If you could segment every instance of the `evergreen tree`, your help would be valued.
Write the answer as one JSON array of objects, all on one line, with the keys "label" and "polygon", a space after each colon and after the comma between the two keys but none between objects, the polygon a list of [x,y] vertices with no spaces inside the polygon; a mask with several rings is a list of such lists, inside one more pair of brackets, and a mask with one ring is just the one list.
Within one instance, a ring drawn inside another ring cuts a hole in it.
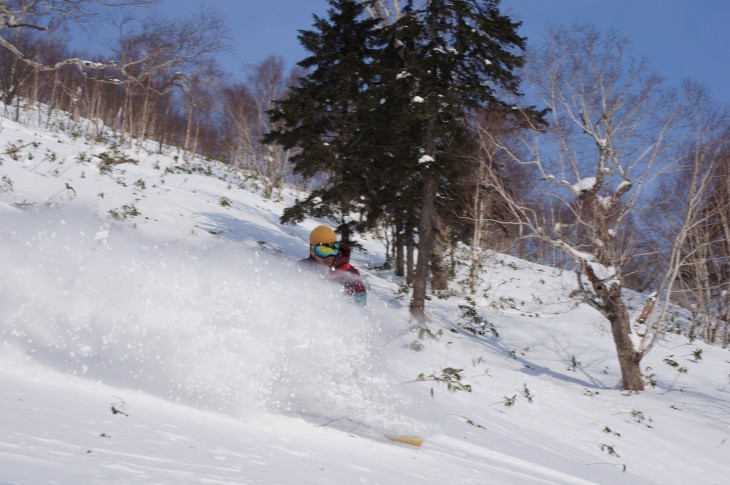
[{"label": "evergreen tree", "polygon": [[398,93],[398,87],[392,87],[392,83],[404,82],[408,85],[401,95],[410,108],[402,111],[396,125],[400,128],[394,137],[411,144],[401,147],[402,159],[399,166],[400,180],[411,184],[408,193],[420,193],[418,200],[418,255],[410,313],[419,320],[423,319],[426,287],[432,256],[434,227],[437,220],[437,196],[455,189],[459,174],[470,158],[464,156],[464,149],[474,137],[469,124],[469,114],[479,109],[509,113],[512,107],[511,101],[519,95],[519,80],[514,71],[524,63],[521,54],[525,40],[516,33],[519,24],[498,12],[499,0],[425,0],[418,5],[412,0],[408,0],[403,9],[403,16],[389,28],[389,35],[397,56],[390,54],[388,60],[400,60],[403,70],[394,78],[381,78],[390,87],[380,86],[385,92]]},{"label": "evergreen tree", "polygon": [[286,99],[280,101],[275,109],[270,112],[270,118],[280,126],[265,136],[264,143],[277,143],[287,149],[299,149],[291,160],[295,172],[307,177],[325,174],[326,180],[303,200],[297,200],[293,207],[286,209],[282,217],[282,222],[298,222],[308,215],[341,217],[342,223],[338,229],[347,240],[351,229],[346,219],[347,214],[357,209],[357,195],[365,190],[364,165],[367,161],[366,147],[362,142],[364,127],[367,123],[364,112],[360,107],[363,97],[372,81],[372,62],[374,43],[377,38],[375,20],[365,17],[363,4],[356,0],[329,0],[328,20],[314,15],[314,30],[300,31],[299,41],[311,55],[297,64],[309,71],[292,90]]},{"label": "evergreen tree", "polygon": [[[425,291],[432,260],[434,230],[443,230],[435,222],[447,219],[437,213],[446,210],[451,197],[459,188],[474,159],[476,134],[470,121],[477,110],[512,113],[512,101],[517,98],[519,80],[514,71],[523,64],[524,39],[515,32],[519,24],[500,14],[496,0],[405,0],[401,17],[378,28],[377,21],[364,15],[363,3],[352,0],[330,0],[329,19],[315,18],[313,31],[302,31],[298,39],[311,55],[298,64],[310,71],[270,115],[281,126],[266,136],[265,141],[300,150],[292,159],[295,172],[309,177],[325,175],[327,180],[284,212],[283,222],[296,222],[308,215],[341,217],[340,231],[346,239],[352,229],[365,229],[384,219],[396,227],[398,236],[408,239],[417,231],[418,247],[411,312],[418,320],[424,317]],[[360,215],[359,223],[348,221],[347,216],[356,210]]]}]

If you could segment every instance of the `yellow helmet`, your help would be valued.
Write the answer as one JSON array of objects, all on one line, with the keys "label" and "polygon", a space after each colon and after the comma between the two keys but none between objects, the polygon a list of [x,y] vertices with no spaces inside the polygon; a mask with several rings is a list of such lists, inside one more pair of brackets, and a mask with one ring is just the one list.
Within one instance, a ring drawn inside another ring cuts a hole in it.
[{"label": "yellow helmet", "polygon": [[312,245],[327,243],[332,243],[337,242],[337,236],[335,232],[330,228],[324,225],[320,225],[311,231],[309,238],[309,243]]},{"label": "yellow helmet", "polygon": [[310,254],[314,254],[311,247],[319,244],[324,244],[337,242],[338,238],[335,232],[330,228],[321,224],[311,231],[309,238],[310,250]]}]

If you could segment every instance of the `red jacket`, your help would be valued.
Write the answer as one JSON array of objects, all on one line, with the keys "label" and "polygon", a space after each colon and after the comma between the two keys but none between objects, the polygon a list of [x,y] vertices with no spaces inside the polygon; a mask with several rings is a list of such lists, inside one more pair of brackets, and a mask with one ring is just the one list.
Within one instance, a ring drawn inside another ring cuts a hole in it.
[{"label": "red jacket", "polygon": [[342,285],[344,291],[352,301],[362,306],[367,306],[367,297],[366,288],[363,282],[359,271],[353,266],[349,262],[351,252],[349,247],[341,243],[340,248],[340,252],[335,260],[334,266],[330,268],[322,265],[311,255],[307,258],[300,261],[301,264],[316,270],[327,271],[324,275],[328,280]]}]

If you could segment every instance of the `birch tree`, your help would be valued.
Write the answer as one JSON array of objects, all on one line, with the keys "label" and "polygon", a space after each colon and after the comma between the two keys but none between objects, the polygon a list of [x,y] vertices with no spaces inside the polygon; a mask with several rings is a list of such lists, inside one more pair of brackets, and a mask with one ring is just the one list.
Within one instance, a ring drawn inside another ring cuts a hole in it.
[{"label": "birch tree", "polygon": [[[20,30],[27,30],[39,32],[49,32],[60,23],[67,21],[82,23],[89,21],[99,16],[99,7],[147,6],[153,4],[156,0],[0,0],[0,32],[3,33]],[[50,63],[44,63],[38,59],[34,52],[26,50],[23,45],[13,42],[12,36],[0,35],[0,45],[6,49],[21,62],[39,71],[53,71],[67,65],[72,65],[85,72],[89,69],[102,70],[109,68],[117,69],[121,67],[117,61],[99,63],[75,57],[66,58]]]},{"label": "birch tree", "polygon": [[525,78],[540,102],[550,109],[548,133],[522,140],[529,151],[529,159],[512,154],[514,160],[535,170],[549,204],[554,204],[562,219],[548,227],[538,211],[512,200],[512,207],[533,235],[561,251],[572,263],[582,301],[597,310],[609,323],[618,356],[623,389],[642,390],[644,385],[640,365],[642,359],[655,344],[663,329],[664,321],[656,310],[657,294],[649,297],[641,317],[632,319],[624,291],[627,267],[636,253],[634,230],[641,230],[640,213],[645,189],[655,178],[677,166],[676,147],[681,108],[678,98],[671,91],[663,89],[660,78],[652,74],[645,61],[630,57],[628,40],[613,31],[603,35],[590,27],[576,27],[571,30],[559,29],[550,31],[545,45],[530,55]]},{"label": "birch tree", "polygon": [[238,83],[224,88],[224,112],[227,134],[225,148],[234,164],[242,166],[253,171],[264,182],[264,197],[271,198],[276,190],[280,188],[288,174],[290,151],[277,144],[264,145],[261,141],[265,134],[272,130],[275,126],[270,120],[268,114],[275,106],[275,101],[284,97],[289,89],[304,72],[296,68],[287,76],[283,58],[276,56],[269,56],[250,68],[245,83]]},{"label": "birch tree", "polygon": [[516,199],[521,199],[530,183],[529,173],[518,165],[505,163],[507,159],[499,146],[507,146],[515,131],[520,129],[507,118],[498,114],[482,111],[475,117],[476,137],[477,143],[471,162],[464,173],[461,188],[452,195],[457,204],[454,208],[453,219],[458,220],[461,227],[469,230],[470,236],[467,240],[469,249],[468,264],[468,285],[470,293],[475,296],[484,261],[485,250],[490,249],[501,252],[509,252],[518,238],[518,231],[521,226],[519,218],[511,211],[511,207],[491,185],[498,184],[502,191],[508,192]]},{"label": "birch tree", "polygon": [[[651,226],[660,248],[671,248],[666,253],[675,259],[664,264],[674,263],[676,280],[669,297],[675,302],[691,310],[693,316],[688,335],[691,339],[700,338],[709,343],[719,343],[726,347],[730,339],[730,130],[730,113],[717,107],[704,88],[695,83],[687,82],[682,96],[688,106],[686,117],[688,124],[687,130],[691,137],[684,154],[679,171],[663,185],[661,190],[652,200],[654,215]],[[677,245],[675,252],[670,250]]]},{"label": "birch tree", "polygon": [[[143,21],[139,30],[130,32],[121,39],[118,51],[119,67],[125,81],[127,100],[125,104],[125,131],[142,136],[147,132],[155,101],[165,97],[173,87],[183,89],[186,99],[193,99],[199,90],[202,77],[209,78],[217,73],[212,57],[227,48],[227,31],[222,16],[214,11],[201,8],[196,14],[182,21],[175,21],[149,17]],[[195,102],[188,106],[188,123],[184,140],[185,150],[194,146],[195,131],[190,117],[195,109]]]}]

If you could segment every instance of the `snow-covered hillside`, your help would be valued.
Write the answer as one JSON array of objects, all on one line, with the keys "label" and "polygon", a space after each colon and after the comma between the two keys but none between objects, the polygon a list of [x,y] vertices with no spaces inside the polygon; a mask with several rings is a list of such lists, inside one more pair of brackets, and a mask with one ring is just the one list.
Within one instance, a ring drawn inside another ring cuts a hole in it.
[{"label": "snow-covered hillside", "polygon": [[[555,269],[498,254],[488,256],[479,294],[472,305],[458,280],[448,294],[433,295],[427,305],[428,332],[419,331],[409,319],[406,294],[392,272],[383,270],[385,245],[371,234],[352,258],[365,277],[370,297],[367,310],[347,304],[332,288],[301,272],[295,261],[306,256],[308,231],[325,220],[311,220],[296,226],[281,226],[278,217],[297,194],[284,190],[280,200],[263,200],[258,182],[219,163],[190,158],[180,151],[151,145],[128,149],[115,145],[112,135],[90,136],[92,127],[60,119],[63,129],[46,130],[36,127],[37,113],[29,113],[19,122],[0,120],[0,484],[198,484],[591,484],[722,484],[730,477],[730,357],[728,351],[670,333],[642,364],[652,385],[640,394],[616,390],[620,377],[608,325],[595,311],[570,299],[574,278]],[[424,440],[420,447],[388,441],[384,434],[418,436]],[[463,325],[483,330],[481,335],[463,331]]]}]

